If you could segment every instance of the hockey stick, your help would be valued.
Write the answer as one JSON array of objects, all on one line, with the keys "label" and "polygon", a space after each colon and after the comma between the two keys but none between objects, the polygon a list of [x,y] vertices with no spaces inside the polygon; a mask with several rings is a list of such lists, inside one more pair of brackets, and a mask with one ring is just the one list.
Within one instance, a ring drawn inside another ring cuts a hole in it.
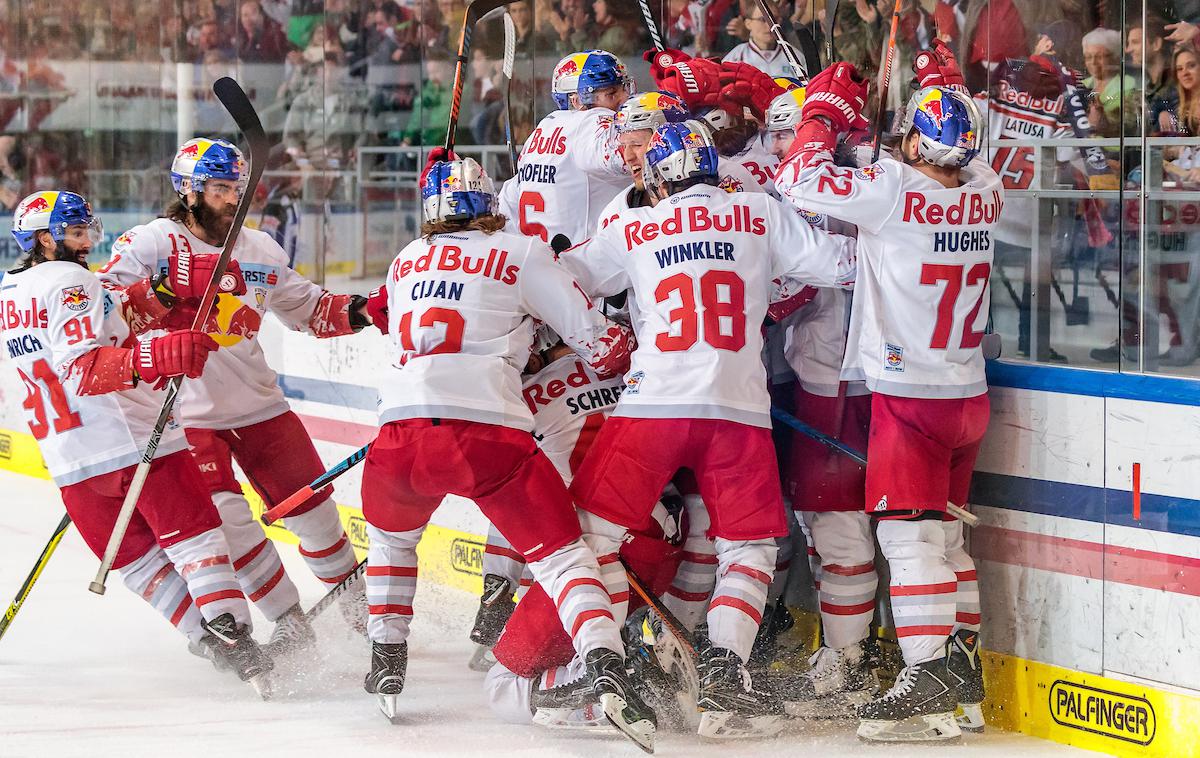
[{"label": "hockey stick", "polygon": [[872,158],[872,163],[878,160],[882,142],[882,135],[888,94],[895,53],[896,38],[903,0],[896,0],[893,13],[887,49],[884,61],[884,66],[881,72],[879,105],[876,115],[876,122],[873,129],[874,139]]},{"label": "hockey stick", "polygon": [[[776,406],[772,406],[771,411],[772,417],[832,449],[842,453],[863,466],[867,466],[867,457],[862,453],[840,441],[818,430]],[[978,517],[955,504],[946,502],[946,512],[970,526],[976,526],[979,521]]]},{"label": "hockey stick", "polygon": [[833,37],[839,0],[827,0],[824,28],[826,54],[827,58],[826,65],[828,66],[833,65],[835,52]]},{"label": "hockey stick", "polygon": [[475,26],[482,18],[496,9],[510,4],[517,0],[473,0],[468,5],[464,15],[455,69],[451,106],[444,145],[447,153],[453,151],[460,112],[463,91],[465,84],[470,46]]},{"label": "hockey stick", "polygon": [[504,31],[504,55],[502,63],[502,72],[506,78],[505,97],[505,137],[510,159],[511,172],[514,177],[517,173],[517,153],[514,143],[514,135],[512,123],[511,94],[511,89],[514,72],[516,35],[515,24],[510,14],[506,11],[503,15]]},{"label": "hockey stick", "polygon": [[260,518],[263,524],[269,526],[288,515],[322,488],[342,475],[365,459],[370,447],[368,443],[315,479],[309,484],[291,495],[284,500],[265,511]]},{"label": "hockey stick", "polygon": [[70,515],[64,515],[35,563],[33,568],[22,585],[13,601],[8,607],[4,615],[0,620],[0,640],[2,638],[31,591],[33,586],[61,541],[72,521]]},{"label": "hockey stick", "polygon": [[695,655],[695,643],[693,635],[687,631],[680,620],[669,610],[649,587],[632,569],[622,557],[620,560],[626,572],[631,589],[652,609],[659,615],[665,628],[679,639],[684,648]]},{"label": "hockey stick", "polygon": [[[223,77],[213,84],[213,92],[233,118],[250,147],[250,174],[219,258],[192,324],[193,329],[201,329],[206,322],[215,302],[221,280],[230,259],[254,195],[269,152],[269,143],[256,111],[243,90],[233,78]],[[104,594],[107,576],[115,560],[149,472],[163,433],[174,406],[181,384],[181,377],[174,377],[168,383],[162,407],[123,502],[95,579],[89,584],[89,590],[97,594]]]},{"label": "hockey stick", "polygon": [[757,0],[759,8],[764,18],[770,26],[772,34],[776,37],[777,42],[783,52],[785,57],[802,79],[807,80],[809,76],[807,62],[802,59],[800,54],[795,47],[785,38],[782,28],[767,4],[766,0]]},{"label": "hockey stick", "polygon": [[664,46],[663,42],[650,8],[648,0],[638,0],[642,15],[651,39],[653,47],[657,50],[663,50]]},{"label": "hockey stick", "polygon": [[345,593],[352,583],[364,574],[367,564],[366,558],[358,563],[353,571],[348,574],[336,585],[329,590],[311,609],[304,613],[306,620],[312,622],[331,605],[335,602],[338,597]]}]

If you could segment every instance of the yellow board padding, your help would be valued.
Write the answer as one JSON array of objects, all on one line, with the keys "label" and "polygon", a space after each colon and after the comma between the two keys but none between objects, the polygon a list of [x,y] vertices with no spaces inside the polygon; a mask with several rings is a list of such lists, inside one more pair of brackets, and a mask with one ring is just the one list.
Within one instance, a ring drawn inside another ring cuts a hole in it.
[{"label": "yellow board padding", "polygon": [[[1200,716],[1200,697],[1077,671],[986,650],[983,655],[988,696],[983,708],[988,725],[1111,755],[1137,757],[1200,758],[1200,738],[1196,737]],[[431,524],[426,530],[418,548],[421,577],[479,595],[482,590],[481,572],[484,537]],[[50,478],[33,437],[27,433],[0,429],[0,469],[45,479]],[[359,509],[339,505],[341,517],[360,560],[366,553],[366,524]],[[791,637],[802,647],[811,649],[816,639],[816,614],[802,614]],[[270,538],[295,545],[296,537],[279,525],[265,528]],[[251,488],[243,487],[257,518],[264,506]]]}]

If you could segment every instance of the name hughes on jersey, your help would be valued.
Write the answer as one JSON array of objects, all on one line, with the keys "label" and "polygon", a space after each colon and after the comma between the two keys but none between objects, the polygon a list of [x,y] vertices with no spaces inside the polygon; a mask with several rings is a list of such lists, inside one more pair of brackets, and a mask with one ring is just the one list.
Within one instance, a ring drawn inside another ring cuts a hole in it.
[{"label": "name hughes on jersey", "polygon": [[952,232],[938,232],[934,234],[933,252],[941,253],[946,252],[953,253],[960,252],[965,253],[991,250],[992,245],[989,230],[976,230],[974,231]]},{"label": "name hughes on jersey", "polygon": [[712,231],[727,232],[744,232],[763,237],[766,232],[765,219],[753,216],[749,207],[735,204],[729,213],[710,213],[706,206],[692,206],[685,209],[677,207],[672,216],[660,223],[635,221],[625,225],[625,239],[628,250],[632,251],[633,247],[663,236]]},{"label": "name hughes on jersey", "polygon": [[417,273],[431,270],[446,271],[461,271],[466,274],[481,274],[485,277],[494,279],[504,284],[511,285],[516,284],[519,268],[516,264],[505,266],[508,255],[507,251],[490,248],[487,257],[465,255],[459,247],[451,245],[431,245],[426,253],[413,260],[398,260],[393,262],[390,273],[393,281],[397,282],[411,273]]},{"label": "name hughes on jersey", "polygon": [[[563,396],[570,388],[583,388],[592,385],[592,379],[586,371],[582,362],[577,360],[573,371],[565,379],[554,379],[544,383],[533,384],[523,389],[523,396],[532,414],[537,415],[540,406],[548,406],[556,399]],[[612,387],[595,387],[567,398],[566,402],[572,416],[582,411],[586,412],[615,405],[619,397],[622,386]]]}]

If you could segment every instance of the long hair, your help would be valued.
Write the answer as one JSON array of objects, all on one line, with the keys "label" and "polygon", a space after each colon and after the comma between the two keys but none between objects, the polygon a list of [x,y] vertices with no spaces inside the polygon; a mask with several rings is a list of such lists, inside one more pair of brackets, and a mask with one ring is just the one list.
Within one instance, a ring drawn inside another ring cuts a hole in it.
[{"label": "long hair", "polygon": [[[1176,113],[1181,130],[1185,130],[1187,134],[1192,135],[1200,134],[1200,86],[1189,91],[1178,85],[1179,100]],[[1173,52],[1171,69],[1173,73],[1177,63],[1183,55],[1190,55],[1200,65],[1200,53],[1192,46],[1180,46]]]},{"label": "long hair", "polygon": [[177,196],[164,209],[160,214],[160,218],[167,218],[182,224],[185,224],[191,212],[185,204],[182,198]]},{"label": "long hair", "polygon": [[458,233],[466,231],[481,231],[489,235],[501,230],[507,223],[507,218],[500,214],[485,214],[464,222],[449,222],[445,221],[429,222],[423,222],[421,229],[421,236],[427,240],[432,236],[437,234]]}]

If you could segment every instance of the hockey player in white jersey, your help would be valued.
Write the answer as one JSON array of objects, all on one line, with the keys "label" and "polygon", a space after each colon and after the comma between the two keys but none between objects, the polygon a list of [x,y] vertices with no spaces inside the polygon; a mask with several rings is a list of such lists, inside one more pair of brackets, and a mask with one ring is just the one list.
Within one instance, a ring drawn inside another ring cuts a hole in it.
[{"label": "hockey player in white jersey", "polygon": [[602,208],[630,182],[616,141],[615,113],[634,91],[634,84],[623,63],[615,55],[598,49],[566,55],[555,67],[551,90],[558,108],[540,121],[521,150],[516,175],[503,185],[498,208],[524,235],[535,236],[547,243],[559,234],[576,243],[592,235]]},{"label": "hockey player in white jersey", "polygon": [[[129,485],[163,403],[161,387],[169,377],[184,376],[195,382],[217,344],[205,333],[185,329],[156,337],[139,337],[128,323],[151,326],[169,315],[168,307],[157,301],[151,281],[141,280],[128,290],[106,290],[86,266],[88,253],[103,238],[99,221],[81,195],[64,191],[39,191],[27,197],[16,208],[12,233],[26,255],[0,284],[0,326],[10,362],[29,392],[21,406],[68,513],[88,546],[98,556],[103,555]],[[218,516],[189,453],[181,427],[173,416],[165,429],[144,488],[113,565],[129,589],[149,603],[188,638],[191,649],[255,685],[265,697],[269,692],[265,676],[273,664],[252,639],[249,607],[235,577]],[[155,283],[183,292],[189,272],[176,268]],[[242,283],[235,265],[224,278],[236,289]],[[203,291],[208,279],[192,284]]]},{"label": "hockey player in white jersey", "polygon": [[946,502],[965,505],[973,466],[988,420],[989,409],[981,343],[989,306],[988,291],[994,231],[1005,199],[1000,179],[985,161],[972,161],[979,149],[982,122],[969,96],[949,87],[927,86],[912,94],[904,114],[898,155],[858,169],[837,167],[832,156],[839,137],[867,127],[862,111],[867,86],[850,64],[836,64],[811,80],[795,146],[777,176],[777,188],[800,208],[837,217],[859,227],[859,265],[843,379],[864,379],[873,396],[865,507],[878,519],[877,538],[890,566],[893,615],[906,666],[890,691],[859,709],[859,735],[872,740],[941,740],[960,735],[955,706],[962,705],[967,727],[982,726],[978,704],[984,696],[978,654],[979,606],[974,564],[963,548],[962,522],[944,517]]},{"label": "hockey player in white jersey", "polygon": [[[256,338],[262,321],[268,310],[291,327],[323,338],[353,333],[369,322],[358,311],[364,297],[331,294],[289,268],[287,255],[268,234],[248,228],[241,231],[231,257],[241,265],[248,291],[220,295],[205,329],[222,347],[201,379],[184,385],[180,399],[180,411],[190,446],[218,508],[243,590],[275,625],[270,643],[275,653],[289,653],[312,644],[313,632],[300,608],[297,588],[287,576],[275,547],[252,514],[232,468],[235,459],[268,507],[280,502],[322,474],[326,470],[299,418],[292,412]],[[240,150],[225,141],[197,138],[184,143],[174,158],[170,175],[178,197],[161,218],[129,230],[114,243],[111,260],[100,274],[103,281],[124,286],[167,269],[191,254],[219,252],[247,179]],[[338,584],[356,567],[355,556],[327,486],[294,511],[282,523],[300,539],[300,553],[314,574],[329,588]],[[340,596],[342,612],[354,627],[364,629],[366,612],[362,587]]]},{"label": "hockey player in white jersey", "polygon": [[[562,254],[560,260],[592,296],[606,296],[633,288],[638,345],[618,408],[602,429],[570,488],[583,513],[584,533],[600,557],[615,554],[627,529],[643,529],[664,485],[681,467],[693,470],[711,519],[719,563],[717,584],[707,617],[712,645],[701,658],[701,734],[720,737],[735,734],[733,723],[749,723],[756,733],[769,734],[780,729],[781,701],[751,687],[744,665],[758,629],[775,562],[775,538],[787,533],[773,446],[760,331],[775,277],[784,276],[834,287],[853,280],[853,241],[814,230],[791,209],[765,194],[727,193],[717,187],[717,151],[702,124],[691,121],[657,128],[644,163],[645,184],[660,198],[655,207],[626,210],[588,242]],[[608,593],[629,592],[621,575]]]},{"label": "hockey player in white jersey", "polygon": [[422,178],[425,221],[422,237],[405,247],[390,266],[384,287],[394,359],[380,385],[380,432],[366,459],[362,494],[370,541],[367,576],[373,655],[365,689],[378,694],[385,714],[395,717],[396,697],[403,689],[417,572],[416,546],[433,512],[448,492],[472,499],[527,561],[533,576],[557,605],[558,616],[584,661],[593,690],[613,724],[645,748],[652,749],[656,719],[626,681],[619,630],[595,555],[581,539],[580,524],[560,475],[529,434],[534,420],[521,391],[520,370],[529,356],[535,318],[551,326],[602,378],[620,374],[627,367],[633,334],[601,316],[579,286],[553,259],[552,251],[538,239],[502,231],[507,220],[496,214],[493,184],[474,159],[439,161],[444,154],[435,150]]}]

